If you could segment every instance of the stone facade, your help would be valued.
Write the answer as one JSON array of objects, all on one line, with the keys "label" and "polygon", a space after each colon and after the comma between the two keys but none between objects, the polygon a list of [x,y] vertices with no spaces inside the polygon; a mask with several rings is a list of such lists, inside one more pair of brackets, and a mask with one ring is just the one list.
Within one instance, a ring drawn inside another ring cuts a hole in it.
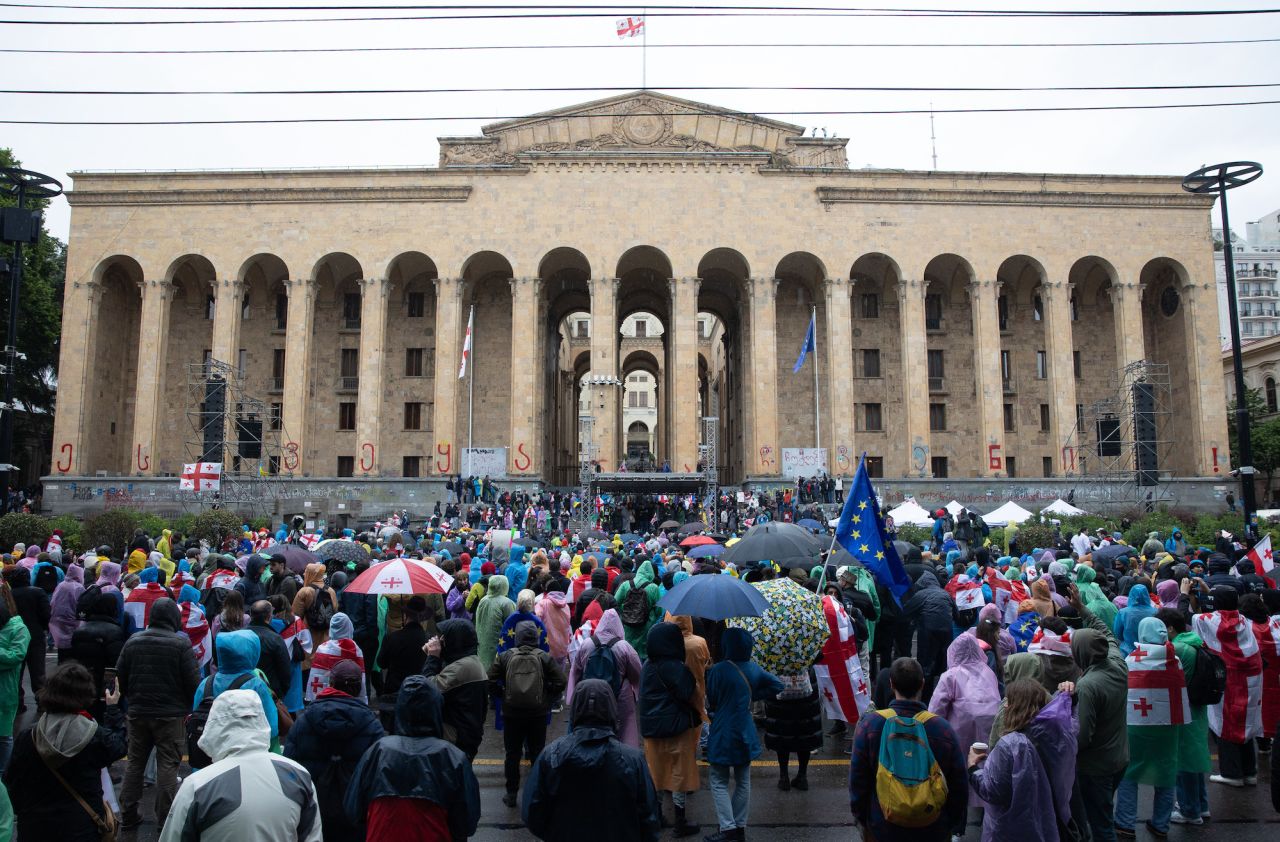
[{"label": "stone facade", "polygon": [[[458,471],[466,446],[506,448],[509,478],[562,483],[576,472],[581,375],[623,379],[628,370],[651,370],[657,380],[657,456],[679,470],[697,465],[701,430],[696,404],[719,419],[721,482],[779,481],[783,448],[824,446],[833,472],[850,475],[864,450],[887,478],[1067,477],[1077,469],[1071,442],[1078,406],[1106,396],[1123,364],[1147,358],[1173,367],[1172,451],[1164,470],[1181,477],[1210,477],[1227,446],[1222,383],[1212,363],[1219,353],[1208,199],[1183,193],[1178,177],[849,170],[842,138],[804,138],[800,127],[652,93],[640,92],[486,127],[480,138],[442,138],[440,167],[360,170],[74,174],[53,477],[172,474],[193,457],[187,373],[209,356],[238,368],[245,393],[264,401],[276,444],[264,467],[296,478],[438,476]],[[611,471],[626,450],[620,387],[588,386],[597,458]],[[659,349],[620,357],[620,324],[638,311],[655,315],[664,327]],[[818,354],[791,373],[812,313],[816,316]],[[456,375],[471,305],[476,308],[469,378]],[[590,317],[590,339],[571,337],[570,315]],[[822,434],[815,429],[813,364],[817,366]],[[716,326],[704,337],[697,324],[709,316]]]}]

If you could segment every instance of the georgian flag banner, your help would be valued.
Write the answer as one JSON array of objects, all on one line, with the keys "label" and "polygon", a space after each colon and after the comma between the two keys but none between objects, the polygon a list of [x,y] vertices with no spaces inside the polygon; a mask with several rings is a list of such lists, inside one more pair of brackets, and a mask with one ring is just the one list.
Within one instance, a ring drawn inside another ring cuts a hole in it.
[{"label": "georgian flag banner", "polygon": [[191,643],[198,665],[202,668],[210,662],[212,657],[212,641],[209,633],[210,629],[205,613],[199,604],[192,602],[179,602],[184,632]]},{"label": "georgian flag banner", "polygon": [[472,347],[472,339],[474,319],[474,306],[470,312],[463,345],[458,379],[464,379],[466,375],[467,369]]},{"label": "georgian flag banner", "polygon": [[1272,574],[1275,564],[1269,533],[1247,553],[1245,557],[1253,562],[1258,573],[1268,580],[1270,587],[1275,588],[1279,577]]},{"label": "georgian flag banner", "polygon": [[823,645],[821,662],[814,665],[822,708],[828,718],[854,724],[858,722],[860,714],[870,706],[869,686],[860,661],[852,624],[842,604],[831,595],[823,596],[823,609],[830,632],[827,642]]},{"label": "georgian flag banner", "polygon": [[217,588],[232,589],[239,578],[238,574],[234,571],[230,570],[219,569],[209,576],[205,586],[206,590],[211,590]]},{"label": "georgian flag banner", "polygon": [[[314,701],[318,693],[329,687],[329,674],[338,663],[345,660],[354,661],[364,672],[364,662],[362,653],[358,645],[351,639],[327,640],[317,648],[313,657],[311,669],[304,696],[306,702]],[[362,681],[359,697],[360,701],[367,704],[367,691]]]},{"label": "georgian flag banner", "polygon": [[1274,736],[1280,724],[1280,615],[1268,617],[1266,622],[1253,623],[1254,634],[1259,646],[1263,664],[1262,687],[1263,692],[1262,711],[1262,724],[1266,736]]},{"label": "georgian flag banner", "polygon": [[1221,656],[1226,666],[1227,683],[1222,701],[1208,708],[1208,717],[1211,730],[1225,741],[1240,744],[1262,735],[1262,661],[1257,640],[1253,632],[1252,624],[1235,610],[1193,615],[1193,629],[1210,649]]},{"label": "georgian flag banner", "polygon": [[150,582],[132,589],[124,605],[124,613],[132,620],[136,630],[146,629],[149,623],[151,607],[160,598],[172,598],[172,593],[156,582]]},{"label": "georgian flag banner", "polygon": [[205,491],[219,491],[220,487],[222,463],[185,463],[180,478],[180,490]]},{"label": "georgian flag banner", "polygon": [[1138,642],[1126,659],[1128,674],[1127,725],[1132,726],[1178,726],[1190,722],[1191,712],[1183,670],[1171,643],[1155,644]]},{"label": "georgian flag banner", "polygon": [[644,30],[645,21],[643,16],[631,16],[617,20],[617,36],[621,39],[635,37],[642,34]]}]

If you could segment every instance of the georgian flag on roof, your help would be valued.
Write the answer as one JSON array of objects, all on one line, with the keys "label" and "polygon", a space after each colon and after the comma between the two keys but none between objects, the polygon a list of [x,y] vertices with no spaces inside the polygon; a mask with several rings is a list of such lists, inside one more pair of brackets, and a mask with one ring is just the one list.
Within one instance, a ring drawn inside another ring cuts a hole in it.
[{"label": "georgian flag on roof", "polygon": [[1191,710],[1185,683],[1185,675],[1171,643],[1157,644],[1138,642],[1126,659],[1128,671],[1127,725],[1132,726],[1174,726],[1187,724],[1191,718]]},{"label": "georgian flag on roof", "polygon": [[858,647],[851,621],[842,604],[831,595],[823,596],[823,609],[830,632],[827,642],[822,646],[822,661],[814,665],[822,707],[828,718],[854,724],[858,722],[860,714],[870,706],[869,686],[858,655]]}]

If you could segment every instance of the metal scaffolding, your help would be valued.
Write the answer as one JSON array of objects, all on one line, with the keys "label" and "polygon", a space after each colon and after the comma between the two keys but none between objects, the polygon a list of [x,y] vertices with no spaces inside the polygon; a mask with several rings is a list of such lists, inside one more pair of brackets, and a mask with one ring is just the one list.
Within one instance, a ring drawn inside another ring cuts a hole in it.
[{"label": "metal scaffolding", "polygon": [[718,430],[719,416],[707,416],[702,418],[703,430],[702,443],[700,447],[700,457],[706,485],[705,493],[709,498],[709,510],[710,526],[713,531],[719,526],[718,514]]},{"label": "metal scaffolding", "polygon": [[579,474],[578,472],[580,506],[577,512],[570,511],[570,527],[579,532],[587,529],[591,524],[591,516],[594,510],[591,493],[591,486],[595,470],[595,446],[593,442],[594,416],[585,413],[579,415]]},{"label": "metal scaffolding", "polygon": [[1165,470],[1174,442],[1170,439],[1171,379],[1168,365],[1139,360],[1116,372],[1108,397],[1084,406],[1078,413],[1077,422],[1063,445],[1063,460],[1068,473],[1076,476],[1075,503],[1094,510],[1150,509],[1173,501],[1173,487]]}]

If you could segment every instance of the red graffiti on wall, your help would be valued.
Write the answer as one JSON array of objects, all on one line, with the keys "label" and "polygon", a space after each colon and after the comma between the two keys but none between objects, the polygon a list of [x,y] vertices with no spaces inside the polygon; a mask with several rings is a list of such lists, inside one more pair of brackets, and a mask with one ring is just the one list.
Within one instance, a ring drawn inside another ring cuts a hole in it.
[{"label": "red graffiti on wall", "polygon": [[989,470],[1001,470],[1003,465],[1002,452],[1002,445],[998,444],[991,444],[988,446]]},{"label": "red graffiti on wall", "polygon": [[773,456],[774,450],[772,446],[766,444],[759,447],[759,453],[760,463],[763,468],[767,468],[772,467],[775,463]]},{"label": "red graffiti on wall", "polygon": [[139,443],[136,445],[135,458],[136,465],[139,471],[148,471],[151,466],[150,454],[143,454],[143,445]]},{"label": "red graffiti on wall", "polygon": [[1213,469],[1214,473],[1220,473],[1220,470],[1218,454],[1218,446],[1211,447],[1212,455]]},{"label": "red graffiti on wall", "polygon": [[1066,471],[1074,471],[1076,467],[1075,448],[1071,446],[1064,446],[1062,449],[1062,463]]},{"label": "red graffiti on wall", "polygon": [[291,441],[284,445],[283,467],[290,472],[296,470],[299,464],[299,444]]},{"label": "red graffiti on wall", "polygon": [[364,442],[361,446],[360,471],[368,473],[374,469],[376,462],[375,456],[376,452],[374,444],[370,442]]},{"label": "red graffiti on wall", "polygon": [[[450,442],[438,442],[435,449],[437,456],[435,463],[436,472],[442,474],[447,474],[451,472],[452,462],[452,447]],[[444,462],[441,464],[439,457],[444,457]]]},{"label": "red graffiti on wall", "polygon": [[516,454],[513,458],[513,465],[517,471],[525,471],[529,469],[532,463],[531,457],[525,450],[525,443],[521,442],[517,445]]},{"label": "red graffiti on wall", "polygon": [[849,451],[847,446],[842,445],[837,447],[836,456],[836,462],[838,471],[846,474],[851,466]]},{"label": "red graffiti on wall", "polygon": [[54,467],[61,473],[65,474],[70,471],[73,463],[74,446],[70,443],[64,443],[60,446],[59,451],[66,460],[64,465],[61,456]]}]

